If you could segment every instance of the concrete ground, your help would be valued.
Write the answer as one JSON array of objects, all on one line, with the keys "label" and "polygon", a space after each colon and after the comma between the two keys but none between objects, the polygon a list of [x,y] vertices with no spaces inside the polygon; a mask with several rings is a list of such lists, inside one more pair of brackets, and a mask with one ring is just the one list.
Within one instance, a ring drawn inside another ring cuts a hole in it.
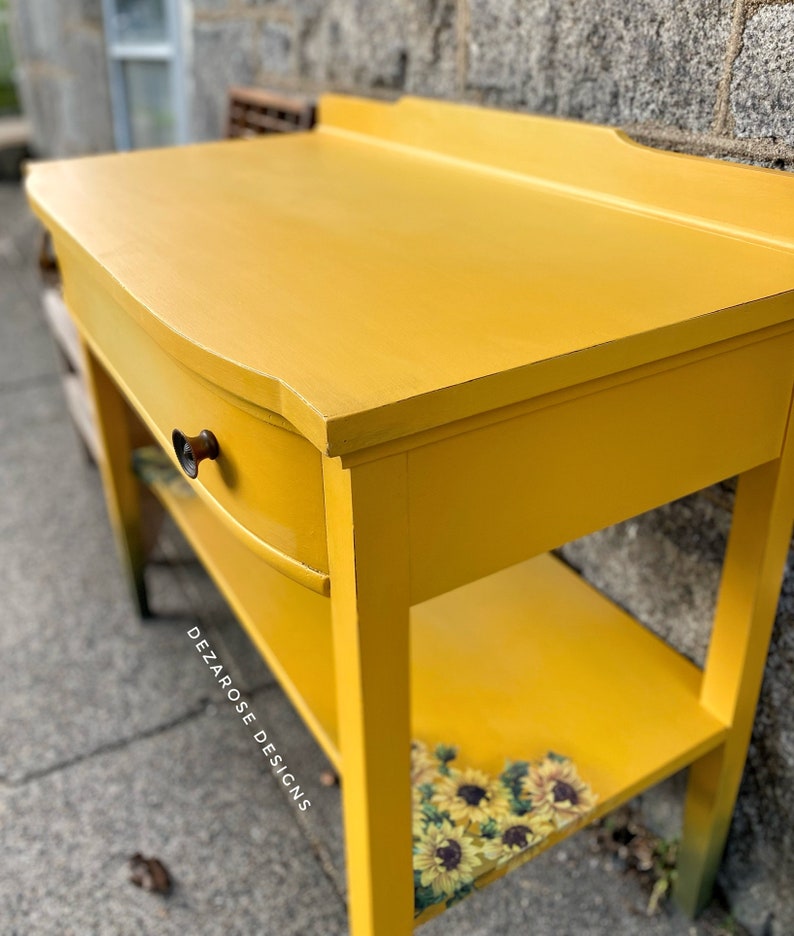
[{"label": "concrete ground", "polygon": [[[34,267],[38,230],[16,185],[0,185],[0,574],[2,597],[0,632],[2,744],[0,748],[0,934],[41,934],[205,934],[283,936],[334,936],[347,932],[339,790],[320,784],[325,759],[175,530],[167,527],[148,573],[156,619],[143,625],[133,612],[116,560],[96,470],[88,464],[67,417],[59,385],[57,359],[39,307],[39,282]],[[650,885],[589,829],[426,925],[426,936],[499,936],[531,933],[535,936],[702,936],[743,932],[716,903],[693,925],[668,906],[652,918],[645,915]],[[311,809],[300,813],[274,778],[185,633],[198,623],[311,798]],[[148,892],[130,884],[128,860],[136,852],[160,858],[175,880],[170,897]],[[663,795],[645,796],[639,814],[675,827],[680,778]]]}]

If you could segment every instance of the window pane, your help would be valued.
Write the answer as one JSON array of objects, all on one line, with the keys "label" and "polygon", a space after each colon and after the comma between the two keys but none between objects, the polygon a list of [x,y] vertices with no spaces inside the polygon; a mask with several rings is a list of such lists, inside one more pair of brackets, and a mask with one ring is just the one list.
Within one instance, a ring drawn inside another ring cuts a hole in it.
[{"label": "window pane", "polygon": [[170,84],[169,65],[161,62],[137,61],[126,61],[122,65],[130,128],[131,144],[133,148],[144,148],[168,145],[175,142],[175,119],[173,111]]},{"label": "window pane", "polygon": [[164,41],[168,39],[165,0],[115,0],[115,10],[113,34],[115,41],[122,43],[131,42]]}]

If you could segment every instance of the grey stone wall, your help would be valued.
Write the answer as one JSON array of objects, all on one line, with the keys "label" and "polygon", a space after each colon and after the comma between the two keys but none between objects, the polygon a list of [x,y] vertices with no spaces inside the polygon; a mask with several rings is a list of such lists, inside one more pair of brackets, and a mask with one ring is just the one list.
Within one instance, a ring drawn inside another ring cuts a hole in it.
[{"label": "grey stone wall", "polygon": [[[777,0],[609,0],[251,0],[181,0],[186,22],[192,134],[196,140],[216,138],[223,132],[227,85],[236,82],[312,93],[333,90],[389,97],[410,93],[620,125],[647,144],[785,168],[794,167],[794,3]],[[111,148],[112,130],[100,0],[10,0],[24,104],[42,154],[61,155]]]},{"label": "grey stone wall", "polygon": [[[191,123],[195,139],[217,138],[223,131],[227,86],[235,82],[310,93],[334,90],[386,97],[409,93],[571,117],[623,126],[642,143],[785,169],[794,169],[794,3],[772,0],[466,0],[193,0],[190,33]],[[754,933],[775,936],[794,932],[794,688],[794,575],[790,561],[746,773],[720,879],[737,918]],[[730,493],[716,488],[573,545],[565,551],[569,560],[694,659],[703,659],[730,511]],[[14,0],[24,101],[43,153],[70,153],[110,147],[112,140],[98,0]]]},{"label": "grey stone wall", "polygon": [[577,118],[622,126],[638,139],[652,145],[783,168],[794,168],[794,3],[771,0],[492,0],[194,0],[195,79],[194,130],[199,139],[219,134],[224,107],[223,82],[214,82],[207,61],[221,61],[219,74],[237,81],[311,93],[332,90],[390,97],[408,93]]},{"label": "grey stone wall", "polygon": [[112,149],[113,132],[100,0],[11,0],[10,9],[22,104],[33,130],[33,145],[36,153],[43,156],[66,156]]}]

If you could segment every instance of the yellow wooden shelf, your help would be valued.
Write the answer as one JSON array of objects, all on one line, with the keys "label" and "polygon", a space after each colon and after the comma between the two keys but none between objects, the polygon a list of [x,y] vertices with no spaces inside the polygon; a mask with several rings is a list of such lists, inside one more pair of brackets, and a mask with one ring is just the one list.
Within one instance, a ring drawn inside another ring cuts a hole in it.
[{"label": "yellow wooden shelf", "polygon": [[411,608],[413,731],[422,740],[459,742],[467,760],[495,774],[504,768],[505,757],[535,760],[552,750],[571,758],[598,796],[601,809],[611,807],[720,743],[726,727],[699,704],[701,672],[552,555],[545,554]]},{"label": "yellow wooden shelf", "polygon": [[[459,745],[466,762],[495,774],[504,769],[506,758],[534,760],[553,750],[571,758],[599,798],[598,813],[604,812],[719,744],[726,727],[699,704],[701,671],[612,603],[556,558],[545,554],[411,608],[412,734],[430,745],[449,742]],[[228,531],[196,496],[185,496],[182,487],[159,483],[152,488],[178,523],[329,758],[343,772],[338,749],[330,602],[277,573]]]}]

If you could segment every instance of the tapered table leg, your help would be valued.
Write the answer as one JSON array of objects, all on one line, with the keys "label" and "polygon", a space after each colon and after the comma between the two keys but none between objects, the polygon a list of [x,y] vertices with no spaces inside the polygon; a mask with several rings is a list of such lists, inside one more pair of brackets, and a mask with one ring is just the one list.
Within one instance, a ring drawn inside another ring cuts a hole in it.
[{"label": "tapered table leg", "polygon": [[748,748],[791,534],[794,509],[794,431],[790,428],[781,458],[746,472],[739,480],[731,532],[702,688],[701,703],[731,727],[723,745],[691,765],[676,893],[677,903],[692,916],[708,902],[727,837]]},{"label": "tapered table leg", "polygon": [[134,474],[132,464],[133,430],[129,408],[118,389],[85,344],[83,348],[86,365],[86,374],[94,404],[101,450],[100,467],[106,504],[116,543],[136,609],[143,619],[151,616],[144,579],[145,549],[142,522],[140,483]]},{"label": "tapered table leg", "polygon": [[328,526],[333,634],[342,770],[342,786],[349,895],[350,933],[354,936],[406,936],[412,931],[413,895],[410,778],[409,652],[409,570],[407,548],[406,456],[398,456],[346,470],[335,460],[325,460],[325,491]]}]

